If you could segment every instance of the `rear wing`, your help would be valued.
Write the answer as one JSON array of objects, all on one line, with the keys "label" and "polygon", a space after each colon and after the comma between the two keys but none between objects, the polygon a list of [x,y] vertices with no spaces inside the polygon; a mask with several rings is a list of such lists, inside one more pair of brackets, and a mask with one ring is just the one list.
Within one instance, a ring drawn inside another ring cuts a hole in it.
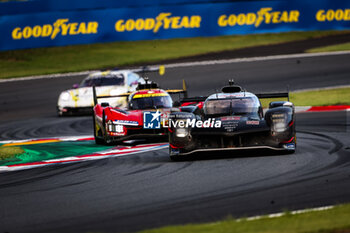
[{"label": "rear wing", "polygon": [[140,73],[143,78],[146,73],[157,72],[161,75],[164,75],[165,71],[165,67],[163,66],[155,67],[143,66],[143,67],[130,70],[136,73]]},{"label": "rear wing", "polygon": [[184,98],[187,98],[187,89],[185,80],[183,80],[182,84],[183,88],[181,89],[171,89],[165,90],[167,93],[172,94],[184,94]]},{"label": "rear wing", "polygon": [[[288,102],[289,100],[289,92],[282,92],[280,93],[263,93],[255,94],[259,99],[264,98],[288,98]],[[209,96],[196,96],[198,97],[193,97],[185,98],[181,99],[180,103],[183,104],[183,103],[194,102],[201,102],[205,101],[208,97]]]},{"label": "rear wing", "polygon": [[[93,90],[93,100],[94,106],[98,103],[98,99],[105,98],[109,98],[126,97],[126,98],[132,93],[124,93],[117,95],[111,95],[97,96],[96,91],[96,87],[94,86],[92,86]],[[184,94],[184,98],[187,98],[187,90],[185,81],[183,79],[183,89],[177,89],[165,90],[167,93],[172,94]],[[152,89],[152,82],[150,83],[149,84],[148,79],[146,79],[146,83],[145,84],[141,84],[144,88],[148,89]],[[158,88],[157,84],[154,88]]]},{"label": "rear wing", "polygon": [[279,93],[265,93],[255,94],[259,99],[264,98],[288,98],[288,102],[289,100],[289,92],[281,92]]},{"label": "rear wing", "polygon": [[96,91],[96,87],[94,86],[92,86],[93,90],[93,100],[94,106],[98,103],[98,99],[105,98],[122,97],[126,97],[126,98],[132,93],[124,93],[117,95],[111,95],[97,96]]},{"label": "rear wing", "polygon": [[[139,83],[139,87],[143,87],[141,88],[144,89],[158,88],[157,84],[156,83],[150,82],[148,82],[148,78],[147,78],[143,76],[147,73],[153,72],[157,72],[161,75],[164,75],[165,71],[165,67],[163,66],[156,67],[142,66],[144,67],[130,70],[136,73],[141,73],[141,77],[145,79],[145,84]],[[94,106],[98,103],[98,99],[105,98],[127,97],[132,93],[125,93],[117,95],[112,95],[106,96],[108,95],[101,96],[97,96],[95,86],[92,86],[93,90],[93,100]],[[180,91],[176,92],[179,93]],[[174,91],[176,90],[171,90]],[[180,90],[183,91],[185,90]]]}]

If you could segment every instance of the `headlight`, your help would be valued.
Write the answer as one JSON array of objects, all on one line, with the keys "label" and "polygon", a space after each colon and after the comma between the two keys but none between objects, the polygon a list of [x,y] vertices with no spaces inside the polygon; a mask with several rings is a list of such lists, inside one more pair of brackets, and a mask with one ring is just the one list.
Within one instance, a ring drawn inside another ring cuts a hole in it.
[{"label": "headlight", "polygon": [[64,101],[70,100],[69,99],[70,95],[68,92],[62,92],[60,96],[60,99]]},{"label": "headlight", "polygon": [[112,124],[108,124],[108,131],[113,132],[122,133],[124,132],[124,128],[123,125],[115,124],[117,125]]},{"label": "headlight", "polygon": [[117,125],[115,126],[116,128],[116,132],[120,133],[124,132],[124,128],[123,125]]},{"label": "headlight", "polygon": [[176,131],[176,137],[186,137],[188,134],[188,129],[184,128],[177,128]]},{"label": "headlight", "polygon": [[286,128],[285,123],[279,122],[280,123],[276,123],[274,126],[276,132],[281,132],[285,131]]},{"label": "headlight", "polygon": [[286,119],[286,115],[282,113],[276,113],[271,116],[271,117],[273,124],[273,130],[276,132],[282,132],[286,130],[287,126]]}]

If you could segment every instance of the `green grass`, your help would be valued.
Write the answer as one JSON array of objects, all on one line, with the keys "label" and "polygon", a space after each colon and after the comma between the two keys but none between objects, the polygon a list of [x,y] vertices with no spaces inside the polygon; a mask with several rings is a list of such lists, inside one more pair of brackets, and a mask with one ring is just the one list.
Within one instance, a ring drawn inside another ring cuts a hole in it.
[{"label": "green grass", "polygon": [[[298,92],[294,93],[290,93],[290,101],[294,103],[295,106],[316,106],[339,105],[350,105],[350,88],[335,88],[337,89],[332,89],[312,91]],[[262,99],[261,103],[265,107],[267,107],[269,102],[274,101],[282,100],[286,100],[285,98],[277,99]]]},{"label": "green grass", "polygon": [[191,224],[180,226],[171,226],[150,230],[142,231],[142,233],[175,233],[179,232],[184,233],[240,233],[238,232],[247,233],[293,233],[324,233],[349,232],[350,228],[350,204],[340,205],[332,209],[322,211],[299,214],[294,215],[290,214],[285,214],[284,216],[276,218],[266,218],[250,221],[242,220],[244,221],[236,221],[235,219],[229,218],[225,220],[213,223],[199,224]]},{"label": "green grass", "polygon": [[321,47],[308,50],[306,52],[314,53],[317,52],[326,52],[339,51],[343,51],[350,50],[350,42],[346,43],[336,45]]},{"label": "green grass", "polygon": [[17,155],[23,154],[25,151],[20,147],[0,147],[0,160],[7,160],[13,158]]},{"label": "green grass", "polygon": [[4,78],[65,72],[99,69],[104,69],[118,66],[135,65],[151,62],[159,62],[166,59],[170,59],[213,52],[223,51],[262,45],[268,45],[280,43],[307,39],[339,34],[348,33],[348,31],[314,31],[312,32],[294,32],[275,34],[262,34],[239,36],[206,37],[181,39],[159,40],[127,42],[119,42],[59,47],[30,49],[0,52],[0,78]]}]

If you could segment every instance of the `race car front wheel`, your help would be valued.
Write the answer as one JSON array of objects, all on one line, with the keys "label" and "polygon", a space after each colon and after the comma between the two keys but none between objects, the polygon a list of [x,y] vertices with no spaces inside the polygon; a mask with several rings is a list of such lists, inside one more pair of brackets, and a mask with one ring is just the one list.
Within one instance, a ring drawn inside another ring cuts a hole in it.
[{"label": "race car front wheel", "polygon": [[95,115],[93,113],[93,123],[94,135],[95,143],[101,145],[105,144],[103,139],[101,138],[99,138],[98,132],[96,128],[96,124],[97,124],[95,119]]},{"label": "race car front wheel", "polygon": [[58,105],[56,108],[57,112],[57,115],[60,117],[68,115],[68,114],[59,109]]},{"label": "race car front wheel", "polygon": [[103,109],[102,116],[102,125],[103,129],[102,127],[101,129],[103,140],[103,144],[106,145],[110,145],[112,144],[112,140],[110,138],[107,133],[107,129],[105,112]]}]

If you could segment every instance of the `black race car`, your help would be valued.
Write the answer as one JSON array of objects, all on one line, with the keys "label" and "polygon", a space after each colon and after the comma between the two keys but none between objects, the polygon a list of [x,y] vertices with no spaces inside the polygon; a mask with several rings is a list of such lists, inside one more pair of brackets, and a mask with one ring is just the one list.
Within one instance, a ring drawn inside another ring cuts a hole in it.
[{"label": "black race car", "polygon": [[240,86],[234,85],[230,81],[230,85],[223,88],[221,93],[213,94],[206,98],[200,97],[188,98],[183,100],[179,112],[172,112],[169,117],[168,125],[169,129],[169,143],[170,159],[175,160],[180,159],[184,156],[196,152],[224,150],[269,149],[283,151],[294,154],[296,147],[295,119],[294,112],[294,105],[288,101],[280,101],[270,102],[268,110],[264,113],[259,98],[289,97],[288,93],[254,94],[243,90]]}]

